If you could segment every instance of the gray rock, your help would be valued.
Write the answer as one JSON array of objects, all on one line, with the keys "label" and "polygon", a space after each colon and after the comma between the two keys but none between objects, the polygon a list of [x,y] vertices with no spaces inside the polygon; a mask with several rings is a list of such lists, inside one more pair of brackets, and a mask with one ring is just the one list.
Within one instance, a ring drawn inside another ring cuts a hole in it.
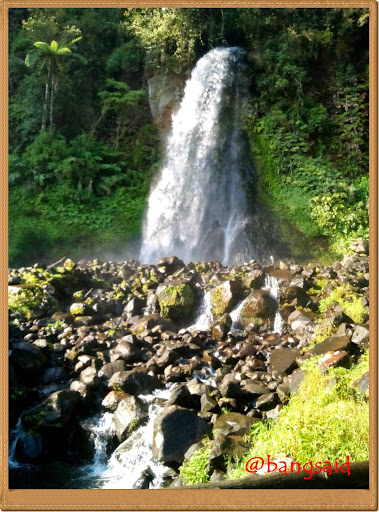
[{"label": "gray rock", "polygon": [[369,330],[365,327],[358,325],[356,325],[353,332],[351,339],[352,342],[364,348],[367,348],[369,344]]},{"label": "gray rock", "polygon": [[262,395],[257,399],[255,407],[261,410],[261,411],[265,411],[274,408],[278,401],[278,395],[275,393],[270,393]]},{"label": "gray rock", "polygon": [[218,417],[214,425],[214,430],[218,436],[219,434],[228,435],[243,436],[250,433],[252,426],[260,420],[258,418],[254,418],[238,413],[233,412],[231,413],[223,414]]},{"label": "gray rock", "polygon": [[312,356],[317,355],[321,355],[331,351],[345,350],[348,351],[351,345],[350,340],[347,336],[340,336],[336,335],[328,338],[321,342],[316,344],[312,349],[307,352],[307,354],[311,354]]},{"label": "gray rock", "polygon": [[177,406],[170,406],[163,411],[154,422],[153,447],[153,456],[162,463],[175,466],[183,463],[185,453],[191,445],[202,439],[211,429],[210,425],[204,420],[200,418],[194,413],[187,409],[181,408]]},{"label": "gray rock", "polygon": [[368,394],[369,392],[369,372],[366,372],[358,379],[353,383],[353,387],[357,389],[362,393],[364,394]]},{"label": "gray rock", "polygon": [[121,371],[125,371],[126,366],[124,360],[116,360],[116,361],[109,363],[106,364],[99,370],[98,375],[100,378],[105,377],[103,378],[109,379],[116,373]]},{"label": "gray rock", "polygon": [[270,365],[271,372],[277,371],[282,372],[289,374],[297,366],[295,360],[299,353],[298,349],[284,348],[279,348],[273,350],[271,354]]},{"label": "gray rock", "polygon": [[124,441],[129,435],[141,425],[147,421],[148,417],[148,409],[146,404],[136,397],[130,395],[129,397],[122,399],[119,403],[113,417],[115,427],[116,435],[120,443]]},{"label": "gray rock", "polygon": [[43,353],[41,349],[34,345],[30,343],[25,341],[20,342],[15,344],[12,349],[11,358],[12,363],[19,369],[27,375],[35,375],[39,372],[42,367],[46,365],[46,358]]},{"label": "gray rock", "polygon": [[88,387],[93,387],[98,385],[99,383],[99,377],[98,377],[96,369],[92,367],[88,367],[81,372],[79,378],[81,383],[82,383]]},{"label": "gray rock", "polygon": [[162,383],[155,377],[148,374],[146,369],[142,368],[134,368],[133,370],[120,372],[115,373],[108,382],[108,387],[117,391],[122,391],[129,394],[149,394],[154,390],[162,387]]}]

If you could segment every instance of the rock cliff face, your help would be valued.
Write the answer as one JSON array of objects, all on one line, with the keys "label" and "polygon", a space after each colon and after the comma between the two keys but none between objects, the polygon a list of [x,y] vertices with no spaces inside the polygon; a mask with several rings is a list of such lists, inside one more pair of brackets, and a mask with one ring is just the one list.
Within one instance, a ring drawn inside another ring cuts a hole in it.
[{"label": "rock cliff face", "polygon": [[178,110],[182,98],[186,80],[188,77],[172,73],[168,74],[169,75],[157,74],[150,78],[148,82],[149,98],[149,102],[151,111],[154,121],[157,126],[163,142],[165,140],[172,126],[172,114]]}]

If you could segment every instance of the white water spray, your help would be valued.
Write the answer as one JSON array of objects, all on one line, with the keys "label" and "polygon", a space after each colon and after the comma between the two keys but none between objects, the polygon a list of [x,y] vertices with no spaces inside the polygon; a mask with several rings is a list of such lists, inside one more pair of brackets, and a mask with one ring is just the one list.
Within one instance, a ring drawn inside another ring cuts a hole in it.
[{"label": "white water spray", "polygon": [[95,438],[95,453],[94,462],[86,470],[87,477],[94,483],[91,487],[109,489],[132,489],[143,471],[150,469],[153,476],[149,488],[160,488],[168,468],[154,459],[152,453],[153,431],[154,421],[164,408],[157,403],[157,399],[168,399],[171,392],[168,388],[149,395],[142,395],[138,397],[149,404],[148,414],[149,418],[148,422],[134,431],[114,452],[108,460],[107,452],[107,441],[114,435],[113,414],[108,412],[104,413],[100,418],[95,419],[91,430]]},{"label": "white water spray", "polygon": [[[279,297],[279,284],[277,279],[271,275],[267,274],[265,278],[265,283],[264,287],[278,303]],[[283,320],[280,314],[279,310],[277,310],[274,321],[274,327],[273,332],[281,334],[283,327]]]}]

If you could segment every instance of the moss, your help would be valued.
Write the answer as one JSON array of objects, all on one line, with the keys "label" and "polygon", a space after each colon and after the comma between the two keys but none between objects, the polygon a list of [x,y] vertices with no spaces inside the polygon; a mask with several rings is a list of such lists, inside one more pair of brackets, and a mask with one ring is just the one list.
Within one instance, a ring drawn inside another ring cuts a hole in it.
[{"label": "moss", "polygon": [[159,306],[163,317],[180,320],[191,314],[194,299],[192,290],[186,282],[178,285],[169,285],[162,289],[158,295]]},{"label": "moss", "polygon": [[75,316],[73,317],[84,316],[86,312],[86,304],[80,303],[75,303],[71,305],[70,310],[71,315]]},{"label": "moss", "polygon": [[356,323],[362,323],[368,318],[368,308],[364,306],[362,298],[357,292],[355,288],[350,285],[337,286],[326,298],[320,300],[319,308],[320,312],[325,312],[331,304],[333,302],[337,302],[344,310],[347,315]]},{"label": "moss", "polygon": [[30,431],[34,433],[38,432],[42,427],[44,425],[45,419],[48,413],[46,409],[44,408],[40,408],[36,411],[28,414],[23,418],[23,423],[25,427],[26,428]]},{"label": "moss", "polygon": [[75,270],[76,268],[76,263],[75,263],[70,259],[66,259],[64,263],[64,267],[67,271],[71,272]]},{"label": "moss", "polygon": [[227,309],[228,303],[225,299],[221,288],[216,288],[211,292],[212,304],[212,311],[215,316],[219,317],[223,315]]},{"label": "moss", "polygon": [[29,320],[42,315],[48,315],[54,312],[57,307],[57,301],[47,290],[45,285],[35,284],[36,285],[31,285],[25,288],[21,288],[16,291],[9,291],[8,296],[8,307],[11,312],[21,319]]},{"label": "moss", "polygon": [[84,290],[80,290],[73,293],[73,299],[80,301],[84,299]]},{"label": "moss", "polygon": [[313,348],[317,344],[332,336],[337,332],[338,328],[331,320],[324,319],[324,320],[315,326],[314,333],[314,338],[309,344],[302,348],[302,353],[303,353]]}]

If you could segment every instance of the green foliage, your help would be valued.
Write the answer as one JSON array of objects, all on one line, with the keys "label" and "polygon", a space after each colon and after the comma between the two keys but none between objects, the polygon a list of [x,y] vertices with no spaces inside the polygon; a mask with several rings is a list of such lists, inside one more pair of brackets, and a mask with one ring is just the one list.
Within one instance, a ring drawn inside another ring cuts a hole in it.
[{"label": "green foliage", "polygon": [[348,284],[335,287],[328,296],[320,300],[319,308],[320,312],[325,312],[331,304],[331,303],[336,302],[342,307],[347,315],[356,323],[362,323],[368,318],[368,307],[363,305],[362,297],[356,292],[355,288]]},{"label": "green foliage", "polygon": [[11,290],[8,294],[8,305],[9,309],[16,319],[21,320],[30,320],[30,319],[45,315],[46,316],[52,313],[56,307],[56,302],[53,296],[49,292],[46,285],[36,284],[28,287],[21,288],[16,291]]},{"label": "green foliage", "polygon": [[183,464],[179,469],[180,475],[183,479],[183,482],[188,485],[207,482],[209,479],[209,475],[207,471],[208,461],[210,453],[211,447],[211,442],[208,440],[204,440],[202,446],[199,450],[195,451],[188,461]]},{"label": "green foliage", "polygon": [[[246,50],[251,84],[251,102],[246,111],[245,125],[257,169],[258,198],[283,219],[283,238],[306,238],[307,247],[317,247],[327,240],[330,245],[329,252],[341,255],[355,238],[368,236],[368,9],[250,9],[199,8],[109,9],[33,8],[29,9],[10,9],[9,103],[10,135],[9,181],[11,189],[12,228],[10,253],[11,263],[31,261],[37,246],[43,246],[49,259],[57,250],[54,244],[63,244],[70,253],[85,247],[91,251],[91,238],[111,251],[118,237],[125,241],[138,235],[152,171],[158,165],[159,143],[147,100],[147,76],[164,72],[187,74],[201,56],[215,46],[240,46]],[[301,258],[302,248],[293,241],[294,256]],[[59,204],[59,215],[46,210]],[[324,243],[321,250],[325,259],[329,256]],[[16,195],[25,203],[16,208]],[[73,52],[76,42],[80,55]],[[50,133],[43,133],[50,123]]]},{"label": "green foliage", "polygon": [[[231,478],[238,478],[246,476],[245,465],[248,459],[252,457],[262,457],[266,458],[268,453],[272,456],[281,455],[288,456],[302,464],[310,460],[322,461],[336,458],[345,459],[348,454],[351,461],[367,460],[369,456],[369,407],[367,402],[355,393],[351,387],[351,382],[366,371],[368,354],[360,363],[350,370],[339,368],[333,369],[327,374],[323,374],[317,365],[317,358],[313,358],[304,367],[308,372],[305,380],[301,385],[298,394],[292,395],[287,405],[283,407],[280,417],[274,422],[258,424],[254,426],[251,436],[252,448],[242,462],[231,474]],[[337,383],[333,384],[331,377],[336,377]]]}]

